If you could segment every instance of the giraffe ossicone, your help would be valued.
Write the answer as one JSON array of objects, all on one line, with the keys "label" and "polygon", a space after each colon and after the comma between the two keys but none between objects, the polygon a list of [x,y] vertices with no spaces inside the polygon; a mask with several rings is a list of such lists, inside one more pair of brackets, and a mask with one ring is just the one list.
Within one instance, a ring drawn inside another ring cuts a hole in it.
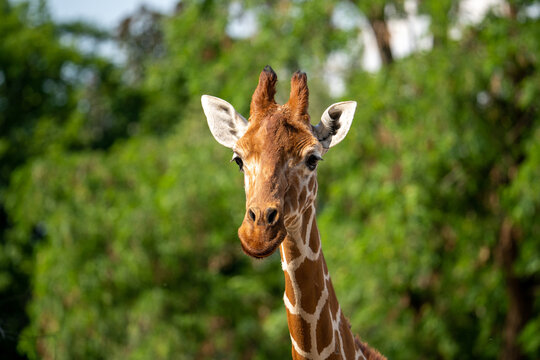
[{"label": "giraffe ossicone", "polygon": [[295,72],[291,79],[291,90],[288,102],[280,106],[274,99],[277,76],[269,65],[262,71],[251,101],[249,121],[242,117],[227,101],[208,95],[203,95],[201,101],[212,134],[219,143],[233,149],[233,159],[243,173],[246,196],[246,213],[238,232],[242,248],[246,254],[258,258],[267,257],[279,248],[285,280],[284,300],[292,347],[292,359],[384,359],[384,357],[354,336],[337,300],[321,247],[320,236],[316,223],[315,199],[317,192],[316,168],[327,150],[342,141],[350,128],[356,107],[356,101],[347,101],[333,104],[324,112],[318,125],[312,126],[308,112],[309,93],[306,73]]}]

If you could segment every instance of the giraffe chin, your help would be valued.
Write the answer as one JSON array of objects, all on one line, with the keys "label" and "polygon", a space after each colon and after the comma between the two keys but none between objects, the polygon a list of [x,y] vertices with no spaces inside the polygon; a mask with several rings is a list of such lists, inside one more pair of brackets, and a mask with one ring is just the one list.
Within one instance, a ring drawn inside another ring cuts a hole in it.
[{"label": "giraffe chin", "polygon": [[243,224],[239,229],[238,233],[243,251],[248,255],[252,257],[261,259],[270,256],[279,246],[285,238],[286,234],[286,228],[277,226],[269,229],[262,230],[257,227],[249,226],[247,230]]}]

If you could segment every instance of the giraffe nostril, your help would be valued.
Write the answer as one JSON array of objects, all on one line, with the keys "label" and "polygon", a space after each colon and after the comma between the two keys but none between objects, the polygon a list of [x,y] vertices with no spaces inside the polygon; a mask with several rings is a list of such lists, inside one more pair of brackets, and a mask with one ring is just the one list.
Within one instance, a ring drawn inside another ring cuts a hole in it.
[{"label": "giraffe nostril", "polygon": [[249,209],[248,211],[248,215],[250,219],[254,222],[256,221],[256,216],[252,209]]},{"label": "giraffe nostril", "polygon": [[278,212],[277,209],[273,208],[268,208],[266,211],[266,217],[267,223],[268,225],[272,225],[275,223],[277,216]]}]

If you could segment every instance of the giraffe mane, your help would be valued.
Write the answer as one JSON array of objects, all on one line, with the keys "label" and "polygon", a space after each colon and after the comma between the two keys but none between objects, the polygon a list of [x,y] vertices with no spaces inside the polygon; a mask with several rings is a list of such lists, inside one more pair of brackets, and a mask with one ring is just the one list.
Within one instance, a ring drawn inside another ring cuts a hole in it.
[{"label": "giraffe mane", "polygon": [[384,356],[378,351],[373,348],[370,347],[367,343],[360,340],[356,334],[354,338],[356,346],[361,350],[364,356],[367,360],[386,360],[386,357]]}]

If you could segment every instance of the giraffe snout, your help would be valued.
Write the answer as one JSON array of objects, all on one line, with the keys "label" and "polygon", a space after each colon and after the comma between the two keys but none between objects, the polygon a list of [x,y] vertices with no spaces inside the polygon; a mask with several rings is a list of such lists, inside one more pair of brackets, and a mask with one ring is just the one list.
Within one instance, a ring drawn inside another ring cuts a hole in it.
[{"label": "giraffe snout", "polygon": [[271,226],[277,223],[279,219],[279,212],[277,208],[270,206],[263,211],[258,207],[250,207],[247,212],[246,219],[255,225],[260,226]]},{"label": "giraffe snout", "polygon": [[273,253],[286,236],[286,230],[284,226],[283,219],[280,213],[280,207],[270,204],[265,206],[261,207],[255,205],[247,207],[246,215],[242,224],[239,229],[238,234],[244,251],[249,255],[258,258],[266,257]]},{"label": "giraffe snout", "polygon": [[276,208],[270,207],[266,209],[265,214],[265,219],[267,224],[271,226],[271,225],[275,224],[278,218],[278,211]]}]

